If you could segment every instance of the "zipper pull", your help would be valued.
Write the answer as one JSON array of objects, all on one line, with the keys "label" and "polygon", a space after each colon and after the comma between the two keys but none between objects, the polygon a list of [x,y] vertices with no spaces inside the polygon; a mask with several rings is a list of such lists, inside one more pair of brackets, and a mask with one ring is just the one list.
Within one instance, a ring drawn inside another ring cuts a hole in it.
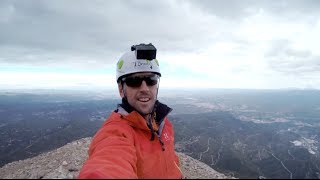
[{"label": "zipper pull", "polygon": [[159,141],[161,145],[162,149],[162,151],[165,151],[164,143],[163,142],[159,136]]}]

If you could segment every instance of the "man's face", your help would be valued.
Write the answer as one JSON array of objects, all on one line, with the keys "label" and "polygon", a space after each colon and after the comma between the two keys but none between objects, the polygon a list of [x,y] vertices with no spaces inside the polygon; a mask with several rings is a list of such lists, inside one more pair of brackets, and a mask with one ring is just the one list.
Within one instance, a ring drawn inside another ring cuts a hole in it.
[{"label": "man's face", "polygon": [[[158,82],[159,78],[154,73],[146,72],[144,73],[136,73],[124,79],[124,81],[123,86],[119,85],[119,92],[122,98],[126,96],[129,103],[134,109],[143,114],[147,114],[151,112],[153,108],[156,101],[157,96]],[[140,84],[141,81],[141,86]]]}]

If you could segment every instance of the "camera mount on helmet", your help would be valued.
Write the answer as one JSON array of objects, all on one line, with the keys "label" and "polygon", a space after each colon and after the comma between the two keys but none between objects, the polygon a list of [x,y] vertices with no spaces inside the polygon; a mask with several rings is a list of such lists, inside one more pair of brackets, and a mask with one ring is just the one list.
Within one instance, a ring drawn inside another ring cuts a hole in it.
[{"label": "camera mount on helmet", "polygon": [[131,46],[131,51],[135,51],[136,57],[138,59],[144,59],[151,60],[156,59],[156,53],[157,49],[150,43],[149,44],[145,44],[141,43],[143,44],[135,45]]}]

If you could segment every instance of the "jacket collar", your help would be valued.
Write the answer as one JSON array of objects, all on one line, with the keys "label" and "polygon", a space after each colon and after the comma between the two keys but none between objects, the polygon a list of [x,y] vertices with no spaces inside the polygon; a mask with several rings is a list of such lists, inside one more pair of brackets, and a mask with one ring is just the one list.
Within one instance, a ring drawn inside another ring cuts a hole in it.
[{"label": "jacket collar", "polygon": [[[138,128],[143,129],[149,130],[149,127],[147,126],[147,122],[143,117],[143,116],[133,109],[127,101],[127,100],[123,98],[122,100],[122,104],[118,104],[118,106],[116,110],[114,111],[122,115],[126,119],[130,122],[131,125]],[[156,111],[155,109],[156,115],[156,121],[158,125],[160,125],[168,114],[172,111],[172,108],[171,108],[166,105],[162,103],[157,100],[155,105],[156,107]]]}]

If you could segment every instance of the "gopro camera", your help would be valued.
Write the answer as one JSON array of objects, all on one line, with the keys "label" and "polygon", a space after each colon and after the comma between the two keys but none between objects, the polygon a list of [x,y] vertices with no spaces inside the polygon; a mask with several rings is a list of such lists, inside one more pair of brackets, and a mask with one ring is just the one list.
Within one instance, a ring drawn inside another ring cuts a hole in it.
[{"label": "gopro camera", "polygon": [[157,49],[150,43],[148,44],[143,44],[135,45],[131,46],[131,51],[135,51],[136,57],[138,59],[145,59],[149,60],[156,59],[156,53]]}]

